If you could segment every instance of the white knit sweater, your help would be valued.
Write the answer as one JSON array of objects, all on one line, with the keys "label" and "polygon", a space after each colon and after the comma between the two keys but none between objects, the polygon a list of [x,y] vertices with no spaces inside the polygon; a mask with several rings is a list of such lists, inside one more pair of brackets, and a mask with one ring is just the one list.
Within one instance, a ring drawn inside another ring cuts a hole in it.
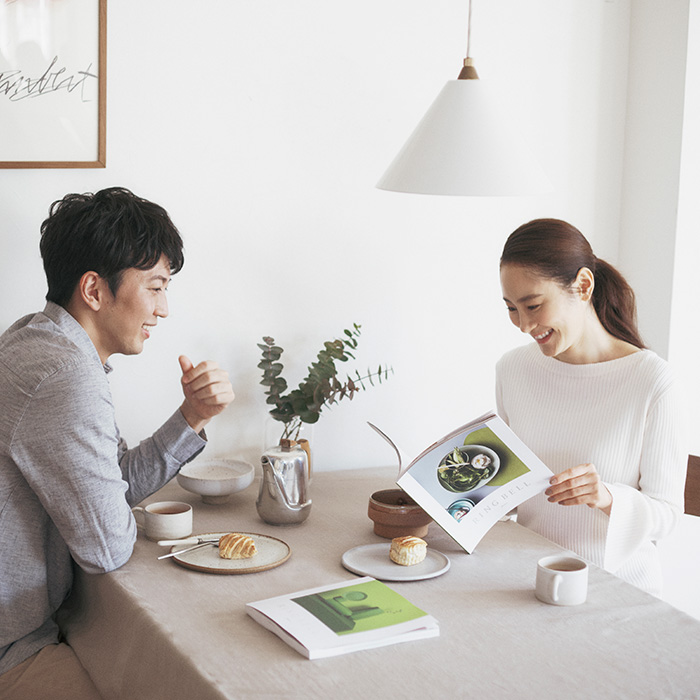
[{"label": "white knit sweater", "polygon": [[654,542],[671,532],[682,513],[687,453],[671,372],[666,362],[647,349],[609,362],[579,365],[570,364],[544,356],[535,343],[511,350],[498,363],[496,373],[498,413],[516,433],[555,474],[582,463],[593,463],[614,498],[610,518],[598,509],[549,503],[542,493],[519,507],[517,521],[633,584],[658,596],[661,591],[661,570]]}]

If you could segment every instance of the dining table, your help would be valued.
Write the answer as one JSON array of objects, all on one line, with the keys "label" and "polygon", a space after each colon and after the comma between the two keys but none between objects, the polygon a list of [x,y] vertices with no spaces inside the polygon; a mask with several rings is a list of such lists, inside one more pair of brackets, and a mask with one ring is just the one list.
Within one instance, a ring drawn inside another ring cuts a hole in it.
[{"label": "dining table", "polygon": [[359,578],[342,565],[343,554],[360,545],[389,543],[375,534],[367,512],[369,496],[377,490],[395,487],[396,469],[390,468],[314,472],[310,487],[312,506],[308,519],[298,525],[272,526],[260,520],[255,503],[260,478],[224,503],[211,505],[180,487],[176,478],[143,502],[182,500],[193,505],[194,533],[241,532],[268,536],[286,542],[292,555],[280,565],[254,573],[225,574],[188,568],[171,559],[157,559],[168,550],[139,533],[131,559],[118,570],[96,576],[77,571],[72,594],[59,613],[60,628],[105,699],[214,700],[248,698],[554,698],[558,699],[597,698],[663,700],[700,698],[700,621],[591,564],[587,601],[578,606],[555,606],[540,602],[534,595],[537,560],[566,550],[511,520],[498,521],[469,555],[433,521],[424,538],[430,549],[446,555],[450,567],[431,578],[385,583],[438,621],[440,635],[310,661],[251,618],[244,608],[248,602]]}]

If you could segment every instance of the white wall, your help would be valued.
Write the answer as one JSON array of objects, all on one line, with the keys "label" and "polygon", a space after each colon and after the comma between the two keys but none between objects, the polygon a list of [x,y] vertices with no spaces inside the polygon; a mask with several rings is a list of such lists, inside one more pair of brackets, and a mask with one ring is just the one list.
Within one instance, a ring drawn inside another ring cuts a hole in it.
[{"label": "white wall", "polygon": [[[689,0],[688,20],[687,62],[684,98],[678,198],[678,207],[669,347],[669,358],[680,378],[684,412],[687,419],[689,451],[693,454],[700,454],[700,402],[697,397],[700,386],[700,364],[697,359],[700,346],[699,316],[696,305],[698,269],[700,257],[700,200],[698,193],[700,186],[700,69],[700,0]],[[668,574],[665,581],[665,600],[700,619],[700,600],[697,593],[700,588],[700,559],[697,555],[700,538],[700,517],[684,515],[680,526],[671,536],[660,543],[662,561]]]},{"label": "white wall", "polygon": [[373,186],[447,79],[456,78],[466,48],[466,2],[462,0],[358,0],[350,5],[320,0],[210,0],[204,4],[175,0],[111,0],[108,9],[108,134],[106,170],[0,170],[0,328],[43,305],[45,286],[38,251],[38,230],[50,203],[67,192],[123,185],[166,206],[185,237],[188,261],[169,291],[171,312],[139,357],[115,358],[112,380],[120,427],[131,443],[154,429],[179,403],[177,354],[186,352],[196,361],[211,356],[229,369],[239,398],[210,428],[211,452],[238,454],[258,462],[266,413],[257,367],[259,337],[271,334],[285,347],[289,381],[297,382],[323,342],[356,320],[363,325],[360,367],[389,362],[396,371],[390,382],[326,413],[314,431],[317,469],[369,466],[392,463],[392,453],[363,423],[369,419],[384,427],[410,453],[457,424],[493,406],[493,364],[505,349],[525,341],[508,323],[498,285],[497,262],[504,239],[518,224],[540,215],[567,218],[587,233],[599,255],[617,262],[625,130],[630,0],[492,0],[475,3],[471,50],[482,80],[498,83],[513,115],[557,187],[554,194],[538,198],[486,199],[411,196],[377,191]]},{"label": "white wall", "polygon": [[662,3],[651,0],[634,0],[630,34],[630,67],[627,98],[626,139],[620,235],[620,266],[637,294],[641,334],[649,346],[664,357],[668,357],[676,243],[676,236],[688,42],[688,0],[668,0]]},{"label": "white wall", "polygon": [[697,194],[700,187],[700,133],[697,128],[700,121],[700,0],[691,0],[688,27],[687,69],[685,75],[681,150],[680,148],[677,206],[677,223],[674,265],[672,314],[670,321],[669,358],[683,379],[685,413],[689,418],[689,452],[700,455],[700,432],[696,427],[700,419],[700,402],[697,397],[700,386],[700,364],[697,359],[700,346],[699,315],[695,303],[697,292],[698,262],[700,258],[700,199]]}]

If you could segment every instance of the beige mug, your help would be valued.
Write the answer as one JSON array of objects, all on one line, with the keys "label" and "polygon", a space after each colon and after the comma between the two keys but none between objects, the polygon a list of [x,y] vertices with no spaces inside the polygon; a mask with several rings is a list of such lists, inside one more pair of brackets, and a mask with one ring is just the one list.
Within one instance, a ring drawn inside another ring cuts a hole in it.
[{"label": "beige mug", "polygon": [[192,506],[188,503],[173,501],[151,503],[145,507],[139,506],[132,508],[132,512],[139,528],[143,529],[147,538],[151,540],[170,539],[176,539],[187,537],[192,534],[193,526],[193,513]]},{"label": "beige mug", "polygon": [[538,563],[535,590],[536,597],[541,601],[548,604],[565,606],[582,604],[586,601],[588,584],[588,565],[583,561],[575,557],[560,555],[541,558]]}]

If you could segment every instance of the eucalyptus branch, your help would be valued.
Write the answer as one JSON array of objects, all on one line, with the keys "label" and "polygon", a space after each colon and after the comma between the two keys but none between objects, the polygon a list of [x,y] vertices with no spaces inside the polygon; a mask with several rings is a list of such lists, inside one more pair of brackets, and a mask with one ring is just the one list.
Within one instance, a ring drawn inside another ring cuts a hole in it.
[{"label": "eucalyptus branch", "polygon": [[344,329],[344,337],[325,342],[316,359],[308,369],[308,375],[297,388],[285,393],[288,388],[287,382],[281,375],[284,368],[280,360],[284,350],[270,337],[266,335],[258,346],[262,351],[262,359],[258,366],[263,372],[261,384],[266,387],[267,403],[273,407],[269,412],[274,419],[285,423],[282,437],[297,438],[302,423],[312,424],[317,422],[324,406],[334,404],[347,397],[350,401],[358,391],[367,389],[365,382],[374,387],[376,380],[380,385],[393,372],[393,368],[379,366],[375,372],[369,369],[363,376],[356,370],[353,376],[348,376],[343,383],[337,378],[338,370],[335,362],[346,362],[354,357],[353,352],[357,347],[361,327],[354,323],[352,329]]}]

